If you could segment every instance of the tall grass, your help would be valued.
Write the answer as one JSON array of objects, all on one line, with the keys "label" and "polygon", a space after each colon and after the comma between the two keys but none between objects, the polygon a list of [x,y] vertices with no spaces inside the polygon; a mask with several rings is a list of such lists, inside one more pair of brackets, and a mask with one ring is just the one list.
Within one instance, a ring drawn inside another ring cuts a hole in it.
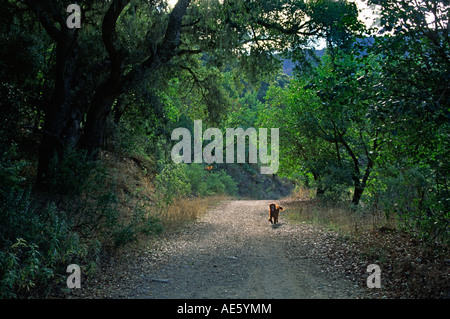
[{"label": "tall grass", "polygon": [[209,209],[220,202],[229,198],[225,195],[213,195],[215,196],[187,198],[179,198],[175,200],[162,212],[160,216],[163,226],[166,231],[171,231],[197,219]]},{"label": "tall grass", "polygon": [[388,219],[382,212],[370,211],[366,208],[362,206],[355,208],[344,202],[335,202],[324,200],[314,197],[312,189],[302,188],[297,188],[293,194],[289,197],[289,208],[286,212],[286,216],[292,221],[309,223],[321,225],[346,235],[356,236],[368,230],[382,227],[395,228],[395,221],[392,217]]}]

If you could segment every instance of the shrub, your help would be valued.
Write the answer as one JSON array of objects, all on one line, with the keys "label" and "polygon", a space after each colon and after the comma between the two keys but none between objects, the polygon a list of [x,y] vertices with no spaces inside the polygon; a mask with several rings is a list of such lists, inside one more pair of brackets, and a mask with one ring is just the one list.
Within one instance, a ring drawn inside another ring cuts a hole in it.
[{"label": "shrub", "polygon": [[413,234],[418,238],[426,242],[432,242],[438,239],[444,242],[450,241],[449,224],[450,217],[448,196],[444,191],[438,192],[435,182],[433,170],[425,166],[421,166],[399,162],[374,172],[374,178],[370,183],[370,187],[364,199],[364,200],[371,208],[383,211],[387,219],[395,219],[401,229]]},{"label": "shrub", "polygon": [[167,205],[172,203],[173,199],[186,196],[191,193],[191,185],[187,177],[185,168],[186,164],[179,164],[169,163],[160,173],[156,175],[155,182],[157,190],[156,194],[157,198],[156,197],[157,201],[161,201]]},{"label": "shrub", "polygon": [[238,184],[233,179],[230,175],[226,174],[226,172],[222,170],[221,170],[216,173],[219,177],[219,181],[224,185],[224,189],[226,194],[232,196],[236,196],[238,192]]},{"label": "shrub", "polygon": [[70,224],[67,216],[59,211],[54,202],[49,202],[46,206],[42,207],[33,202],[29,186],[19,173],[25,163],[12,161],[14,150],[12,149],[2,155],[0,169],[0,184],[2,188],[0,195],[0,298],[17,298],[36,295],[37,296],[46,295],[54,291],[65,275],[65,267],[72,262],[92,268],[91,261],[95,261],[99,251],[99,246],[96,241],[82,242],[79,236],[70,230]]},{"label": "shrub", "polygon": [[176,164],[170,163],[155,177],[158,199],[163,201],[168,204],[172,202],[174,198],[180,198],[190,196],[230,195],[233,196],[237,194],[238,189],[237,184],[229,174],[228,176],[224,170],[207,172],[204,168],[206,166],[202,164]]},{"label": "shrub", "polygon": [[[88,156],[86,151],[78,151],[70,149],[66,149],[60,163],[56,164],[54,159],[50,166],[50,172],[49,187],[50,191],[53,195],[78,196],[85,190],[87,184],[92,176],[99,177],[98,173],[102,168],[101,163],[92,159]],[[97,175],[92,175],[93,170],[97,172]]]},{"label": "shrub", "polygon": [[185,166],[186,175],[188,179],[191,186],[191,194],[194,196],[206,196],[208,193],[208,185],[204,182],[208,177],[209,173],[204,169],[204,165],[200,164],[193,163]]},{"label": "shrub", "polygon": [[120,220],[115,220],[112,224],[110,231],[111,238],[115,247],[122,247],[130,243],[138,241],[141,236],[151,236],[162,232],[163,228],[161,220],[151,213],[152,212],[151,205],[138,200],[132,210],[130,215]]},{"label": "shrub", "polygon": [[204,194],[208,196],[216,194],[223,194],[227,193],[225,187],[220,178],[219,173],[211,173],[210,175],[209,173],[205,181],[206,187],[206,194]]},{"label": "shrub", "polygon": [[321,168],[321,178],[313,184],[313,185],[322,190],[322,198],[325,202],[332,203],[347,202],[351,198],[350,194],[350,190],[353,186],[353,182],[351,178],[352,171],[344,162],[343,165],[336,162],[330,161],[326,166]]},{"label": "shrub", "polygon": [[[20,171],[27,163],[14,161],[15,150],[13,146],[9,151],[0,155],[0,298],[8,298],[41,297],[56,293],[65,288],[66,268],[71,263],[80,265],[83,273],[89,275],[95,271],[102,247],[110,244],[116,247],[120,247],[137,240],[141,236],[147,236],[161,231],[162,227],[158,218],[151,214],[151,208],[145,201],[135,194],[124,196],[120,199],[112,178],[101,162],[92,162],[81,152],[69,152],[60,165],[53,167],[52,187],[50,194],[41,194],[33,195],[28,181],[20,175]],[[47,198],[59,198],[58,203]],[[81,175],[76,176],[75,171]]]},{"label": "shrub", "polygon": [[233,196],[237,195],[238,189],[237,183],[223,170],[221,170],[208,172],[203,164],[197,164],[195,163],[185,166],[186,175],[191,185],[191,195],[196,196],[227,195]]}]

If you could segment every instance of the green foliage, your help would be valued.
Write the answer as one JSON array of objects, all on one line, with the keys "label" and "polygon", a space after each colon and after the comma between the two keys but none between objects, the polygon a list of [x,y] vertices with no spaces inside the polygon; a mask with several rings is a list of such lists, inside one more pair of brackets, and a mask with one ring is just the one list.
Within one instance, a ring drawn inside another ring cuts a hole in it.
[{"label": "green foliage", "polygon": [[0,184],[5,186],[0,193],[0,298],[18,298],[26,296],[40,296],[49,294],[55,289],[61,288],[66,266],[72,263],[76,263],[91,268],[99,253],[99,245],[97,241],[82,241],[78,234],[72,231],[68,216],[59,210],[53,201],[43,207],[33,202],[31,194],[25,180],[19,173],[23,163],[12,161],[10,156],[5,154],[1,161],[0,172]]},{"label": "green foliage", "polygon": [[352,171],[351,167],[347,167],[336,161],[334,162],[330,160],[320,171],[321,178],[311,183],[311,186],[321,190],[318,195],[321,195],[325,202],[336,203],[344,203],[351,200],[351,189],[353,185],[352,178]]},{"label": "green foliage", "polygon": [[[21,174],[21,170],[27,163],[15,161],[15,152],[13,148],[3,154],[0,163],[0,237],[0,298],[21,298],[29,296],[41,297],[58,292],[65,287],[66,266],[73,263],[80,265],[84,274],[90,275],[95,271],[101,248],[107,246],[122,247],[143,237],[158,234],[163,230],[160,221],[152,212],[152,207],[147,200],[135,194],[119,196],[119,191],[101,162],[88,160],[82,152],[67,152],[64,160],[54,169],[60,180],[53,181],[50,196],[54,199],[58,198],[57,202],[32,195],[29,184]],[[78,172],[80,176],[74,176],[73,172]],[[105,186],[106,181],[111,184]]]},{"label": "green foliage", "polygon": [[258,92],[256,91],[248,91],[236,100],[233,106],[231,111],[228,115],[225,124],[226,127],[241,127],[245,129],[249,128],[254,126],[258,118],[258,113],[263,105],[257,98]]},{"label": "green foliage", "polygon": [[197,164],[193,163],[185,167],[186,173],[187,178],[191,186],[191,194],[194,196],[203,196],[207,195],[209,191],[207,183],[205,182],[209,175],[208,171],[204,169],[206,165]]},{"label": "green foliage", "polygon": [[185,164],[177,164],[169,163],[155,178],[155,185],[158,190],[158,199],[163,201],[165,204],[169,204],[176,198],[187,196],[191,191],[191,185],[186,175]]},{"label": "green foliage", "polygon": [[[138,193],[126,194],[121,194],[118,183],[113,171],[107,169],[101,161],[95,161],[87,159],[84,151],[73,151],[58,165],[56,171],[61,173],[53,175],[60,178],[54,193],[60,195],[61,201],[58,208],[64,211],[69,219],[71,228],[77,232],[82,239],[91,240],[97,240],[104,246],[120,247],[137,240],[141,236],[148,236],[160,233],[162,229],[158,219],[151,212],[151,206],[146,202],[147,198],[141,197]],[[73,172],[79,172],[79,176],[73,176]],[[134,209],[124,209],[130,206]],[[68,176],[62,174],[67,171]]]},{"label": "green foliage", "polygon": [[388,219],[394,219],[398,221],[400,228],[412,233],[425,242],[440,242],[448,244],[450,237],[448,205],[449,199],[438,192],[434,180],[435,176],[428,167],[421,167],[410,162],[406,159],[402,159],[392,165],[384,168],[379,168],[374,172],[377,178],[372,180],[364,200],[371,207],[376,210],[383,212]]},{"label": "green foliage", "polygon": [[14,161],[14,158],[17,157],[17,144],[12,144],[9,149],[4,152],[0,154],[0,194],[4,194],[5,197],[8,192],[17,191],[21,188],[20,187],[25,180],[20,174],[21,170],[26,166],[30,164],[24,161]]},{"label": "green foliage", "polygon": [[211,175],[216,175],[219,183],[223,184],[223,192],[221,192],[231,196],[236,196],[238,192],[238,187],[236,182],[230,175],[226,174],[226,172],[222,170],[217,171],[219,172],[215,172]]},{"label": "green foliage", "polygon": [[171,163],[166,165],[162,172],[155,177],[155,183],[157,190],[157,200],[161,201],[166,204],[172,203],[174,199],[190,196],[200,196],[223,195],[225,194],[233,196],[237,195],[237,184],[233,179],[222,170],[209,172],[205,169],[205,165],[201,164],[175,164]]},{"label": "green foliage", "polygon": [[113,242],[114,247],[123,247],[131,243],[136,242],[143,236],[149,237],[159,234],[163,231],[163,227],[159,218],[152,213],[152,208],[151,204],[138,201],[134,207],[132,215],[129,221],[121,221],[117,218],[122,216],[115,216],[116,218],[110,221],[112,227],[110,231],[110,236]]},{"label": "green foliage", "polygon": [[224,170],[220,170],[216,172],[208,173],[204,182],[205,186],[204,187],[204,193],[200,195],[213,195],[217,194],[222,195],[226,194],[232,196],[237,195],[237,186],[236,182],[232,178],[232,177],[226,174]]},{"label": "green foliage", "polygon": [[50,192],[54,194],[74,196],[78,195],[79,196],[86,187],[86,183],[88,183],[94,170],[99,171],[101,168],[100,162],[97,162],[89,157],[85,151],[66,150],[64,155],[61,161],[53,161],[50,168],[50,172],[51,177],[49,181],[50,188]]},{"label": "green foliage", "polygon": [[353,181],[354,191],[353,203],[358,204],[360,195],[356,189],[363,189],[371,170],[379,145],[373,142],[377,134],[375,121],[365,116],[371,107],[364,89],[370,86],[370,79],[363,80],[361,76],[366,66],[365,61],[360,62],[353,56],[334,49],[334,55],[325,57],[322,63],[308,79],[300,79],[292,81],[285,89],[275,87],[268,91],[268,106],[265,113],[260,114],[260,121],[269,126],[281,125],[282,135],[284,139],[282,165],[286,166],[288,177],[290,168],[312,174],[315,184],[323,190],[331,190],[336,185],[349,186],[349,181]]},{"label": "green foliage", "polygon": [[385,137],[386,147],[382,155],[382,165],[377,176],[380,180],[374,190],[374,196],[379,195],[387,213],[397,215],[403,227],[427,242],[449,242],[449,231],[448,212],[450,208],[448,183],[449,173],[448,165],[449,151],[448,139],[450,126],[449,102],[450,98],[449,84],[450,65],[447,52],[450,48],[450,40],[448,36],[448,1],[425,0],[420,2],[407,0],[395,1],[372,1],[368,2],[380,5],[380,27],[374,31],[384,35],[376,39],[372,51],[379,54],[379,72],[380,80],[375,89],[380,92],[377,97],[377,115],[384,123],[389,132]]}]

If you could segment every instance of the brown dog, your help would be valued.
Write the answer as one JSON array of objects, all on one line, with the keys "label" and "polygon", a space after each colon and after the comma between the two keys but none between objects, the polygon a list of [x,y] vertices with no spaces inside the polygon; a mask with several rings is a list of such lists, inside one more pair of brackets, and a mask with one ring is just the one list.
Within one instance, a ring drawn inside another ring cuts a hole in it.
[{"label": "brown dog", "polygon": [[269,206],[269,218],[268,220],[273,224],[277,224],[278,222],[279,213],[280,209],[282,212],[283,208],[282,207],[276,204],[272,203]]}]

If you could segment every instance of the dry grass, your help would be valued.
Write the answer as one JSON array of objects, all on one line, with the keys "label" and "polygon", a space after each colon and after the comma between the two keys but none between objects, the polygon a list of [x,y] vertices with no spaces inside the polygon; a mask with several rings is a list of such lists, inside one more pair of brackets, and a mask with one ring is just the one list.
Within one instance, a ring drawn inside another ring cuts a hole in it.
[{"label": "dry grass", "polygon": [[174,230],[190,222],[194,221],[198,218],[209,209],[224,200],[228,200],[228,196],[208,196],[210,197],[188,198],[180,198],[175,200],[166,210],[162,212],[160,216],[165,230],[168,231]]},{"label": "dry grass", "polygon": [[356,209],[352,209],[348,204],[342,203],[323,202],[314,197],[312,190],[302,189],[298,189],[288,198],[285,201],[288,208],[286,215],[291,221],[312,223],[321,225],[345,235],[357,236],[369,230],[377,229],[382,227],[389,228],[395,228],[395,221],[386,219],[382,212],[367,212],[363,207]]},{"label": "dry grass", "polygon": [[318,201],[298,201],[290,203],[289,210],[286,214],[290,220],[298,222],[310,222],[310,223],[323,225],[330,229],[346,234],[357,235],[361,232],[369,228],[376,228],[376,220],[370,216],[354,212],[347,208],[342,206],[325,204]]}]

